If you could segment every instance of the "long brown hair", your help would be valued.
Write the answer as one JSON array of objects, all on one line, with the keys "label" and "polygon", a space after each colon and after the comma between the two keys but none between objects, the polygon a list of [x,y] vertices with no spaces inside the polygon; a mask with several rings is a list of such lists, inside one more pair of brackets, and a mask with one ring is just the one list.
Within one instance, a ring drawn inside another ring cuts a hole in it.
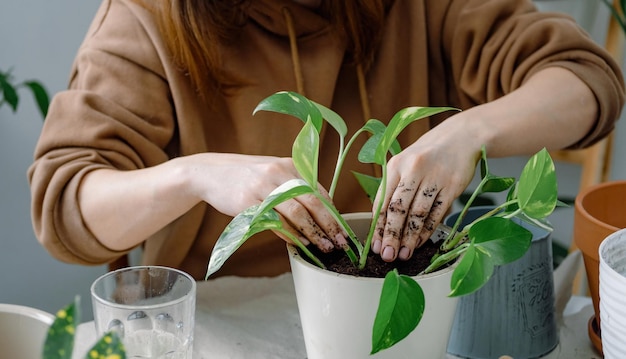
[{"label": "long brown hair", "polygon": [[[157,1],[143,1],[144,5],[153,11],[157,23],[162,32],[164,40],[169,47],[176,62],[190,77],[197,88],[199,93],[205,95],[210,91],[220,88],[226,84],[232,84],[236,79],[227,78],[219,71],[221,60],[220,47],[215,44],[226,44],[236,40],[242,27],[246,22],[245,7],[249,0],[159,0]],[[380,38],[386,10],[393,0],[323,0],[319,10],[334,26],[338,35],[347,41],[347,60],[355,64],[359,64],[366,68],[371,64]]]}]

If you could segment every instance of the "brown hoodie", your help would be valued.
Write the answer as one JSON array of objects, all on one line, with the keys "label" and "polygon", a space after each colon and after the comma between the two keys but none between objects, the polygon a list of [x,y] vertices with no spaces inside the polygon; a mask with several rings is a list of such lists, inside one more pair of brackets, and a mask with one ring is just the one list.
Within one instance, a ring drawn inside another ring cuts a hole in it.
[{"label": "brown hoodie", "polygon": [[[250,115],[258,101],[277,91],[302,89],[308,97],[333,109],[345,118],[351,133],[363,124],[368,106],[372,117],[387,122],[398,109],[411,105],[468,107],[491,101],[516,89],[535,72],[549,66],[560,66],[575,72],[595,93],[601,113],[596,125],[575,147],[588,146],[611,131],[623,105],[623,84],[619,66],[568,17],[537,12],[529,0],[396,0],[387,17],[382,43],[364,82],[358,80],[356,68],[343,63],[345,45],[334,36],[327,20],[289,0],[253,0],[241,41],[224,50],[224,70],[250,82],[209,106],[197,96],[187,77],[174,65],[149,13],[129,0],[104,0],[75,59],[69,89],[59,93],[53,99],[28,175],[31,184],[33,225],[38,239],[54,257],[69,262],[89,265],[106,263],[125,253],[105,248],[83,223],[77,199],[78,187],[86,172],[103,167],[131,170],[157,165],[171,158],[202,152],[222,152],[290,156],[291,144],[301,126],[300,121],[262,114]],[[179,267],[202,279],[213,243],[230,219],[205,204],[201,204],[145,241],[143,263]],[[289,270],[283,242],[267,232],[247,242],[225,265],[219,274],[254,275],[275,275]],[[369,201],[346,170],[334,199],[341,212],[370,211]],[[337,137],[330,132],[323,134],[321,182],[328,185],[337,151]],[[431,126],[426,122],[413,124],[399,139],[404,147],[414,141]],[[292,14],[298,47],[297,59],[293,59],[283,7]],[[372,174],[371,167],[360,164],[353,155],[345,167]],[[359,99],[359,85],[366,89],[367,99]],[[294,74],[294,60],[302,69]]]}]

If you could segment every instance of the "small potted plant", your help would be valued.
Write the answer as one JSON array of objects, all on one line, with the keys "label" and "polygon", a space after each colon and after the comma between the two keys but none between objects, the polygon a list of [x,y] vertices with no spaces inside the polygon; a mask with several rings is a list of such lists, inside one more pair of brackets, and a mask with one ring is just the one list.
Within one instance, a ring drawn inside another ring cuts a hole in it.
[{"label": "small potted plant", "polygon": [[[49,328],[47,334],[43,347],[42,359],[70,359],[73,357],[74,341],[76,331],[77,323],[79,323],[78,298],[71,303],[61,309],[56,313],[55,320]],[[126,358],[124,346],[115,332],[108,332],[101,337],[98,341],[86,354],[85,358],[89,359],[93,358],[122,359]]]},{"label": "small potted plant", "polygon": [[[515,217],[546,227],[545,219],[557,205],[556,175],[553,162],[545,149],[531,157],[517,182],[514,178],[495,176],[489,172],[484,147],[480,162],[482,180],[451,229],[440,226],[433,237],[442,237],[428,267],[412,277],[396,269],[388,270],[383,278],[362,278],[357,272],[364,270],[370,256],[370,245],[382,202],[364,220],[341,214],[318,190],[317,163],[319,148],[319,133],[324,119],[340,134],[340,151],[329,193],[332,197],[343,161],[357,135],[368,132],[371,136],[359,152],[359,161],[381,165],[382,179],[355,174],[370,198],[374,198],[379,187],[384,193],[388,157],[401,151],[395,137],[413,121],[454,109],[447,107],[408,107],[397,112],[387,126],[377,120],[371,119],[343,146],[347,130],[343,119],[333,111],[294,92],[279,92],[262,101],[254,111],[272,111],[291,115],[303,121],[304,125],[294,142],[292,158],[301,178],[288,181],[272,192],[261,204],[248,208],[234,218],[219,237],[209,261],[207,278],[218,270],[222,265],[248,238],[261,231],[270,230],[281,232],[295,243],[288,246],[307,350],[308,358],[342,357],[341,351],[353,357],[362,357],[368,354],[398,353],[400,358],[408,352],[417,350],[425,357],[444,356],[456,302],[445,300],[474,292],[488,281],[496,265],[512,262],[522,256],[529,249],[532,233],[510,219]],[[274,207],[282,202],[303,194],[312,194],[319,199],[348,234],[350,242],[343,251],[356,270],[357,275],[341,275],[326,269],[325,254],[316,254],[283,228]],[[486,192],[499,192],[510,189],[505,203],[461,229],[459,225],[476,196]],[[306,283],[298,283],[300,270],[295,267],[296,257],[305,257],[320,275]],[[436,311],[434,321],[443,324],[439,332],[430,323],[419,326],[430,335],[413,335],[421,320],[432,311]],[[334,301],[328,298],[332,288],[344,288],[342,295],[357,295],[353,299],[345,297],[336,300],[345,306],[333,311]],[[368,286],[377,292],[373,295],[358,289],[347,289],[349,280],[362,283],[369,282]],[[326,318],[326,328],[309,328],[320,318]],[[312,297],[317,309],[303,308],[306,299]],[[359,309],[359,305],[372,299],[376,302],[372,308]],[[370,343],[350,343],[350,339],[367,337]],[[336,317],[339,312],[349,315],[347,320]],[[444,302],[448,306],[441,310],[432,309]],[[401,342],[412,346],[405,348],[395,344]],[[321,284],[327,280],[341,283]],[[440,344],[432,344],[439,337]]]}]

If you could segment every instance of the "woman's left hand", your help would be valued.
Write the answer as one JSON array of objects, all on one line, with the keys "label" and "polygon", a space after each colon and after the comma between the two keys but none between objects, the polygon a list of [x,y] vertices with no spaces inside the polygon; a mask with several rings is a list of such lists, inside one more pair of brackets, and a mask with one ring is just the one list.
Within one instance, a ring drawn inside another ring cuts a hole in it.
[{"label": "woman's left hand", "polygon": [[[448,209],[470,182],[475,172],[475,166],[480,155],[480,145],[469,139],[467,133],[459,137],[458,127],[453,129],[453,116],[443,123],[430,131],[400,153],[390,159],[388,165],[386,193],[372,242],[372,251],[381,255],[383,260],[390,262],[396,259],[407,260],[412,256],[414,249],[425,243],[446,214]],[[374,203],[375,211],[381,198],[379,193]],[[463,121],[456,121],[457,125],[463,125]],[[446,130],[452,128],[452,132]]]}]

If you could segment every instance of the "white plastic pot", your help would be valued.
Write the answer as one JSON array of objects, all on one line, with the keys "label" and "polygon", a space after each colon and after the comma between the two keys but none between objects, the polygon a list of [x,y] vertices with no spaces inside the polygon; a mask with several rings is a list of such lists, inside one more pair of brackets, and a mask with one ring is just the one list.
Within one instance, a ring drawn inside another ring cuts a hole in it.
[{"label": "white plastic pot", "polygon": [[[300,256],[295,246],[288,246],[290,260],[308,359],[393,358],[421,358],[438,359],[446,357],[446,348],[458,299],[447,296],[450,291],[450,280],[454,267],[449,267],[431,274],[414,277],[424,290],[426,301],[424,314],[417,328],[407,337],[393,347],[370,356],[373,323],[384,278],[367,278],[345,275],[321,269],[311,264]],[[371,218],[371,213],[353,213],[344,216],[359,238],[365,238]]]},{"label": "white plastic pot", "polygon": [[41,359],[43,346],[47,333],[48,329],[54,321],[54,316],[41,310],[24,306],[8,304],[0,304],[0,350],[2,358],[37,359]]},{"label": "white plastic pot", "polygon": [[599,248],[600,265],[599,274],[599,304],[603,354],[605,359],[621,359],[626,358],[626,306],[624,305],[626,296],[626,229],[621,229],[604,239]]}]

